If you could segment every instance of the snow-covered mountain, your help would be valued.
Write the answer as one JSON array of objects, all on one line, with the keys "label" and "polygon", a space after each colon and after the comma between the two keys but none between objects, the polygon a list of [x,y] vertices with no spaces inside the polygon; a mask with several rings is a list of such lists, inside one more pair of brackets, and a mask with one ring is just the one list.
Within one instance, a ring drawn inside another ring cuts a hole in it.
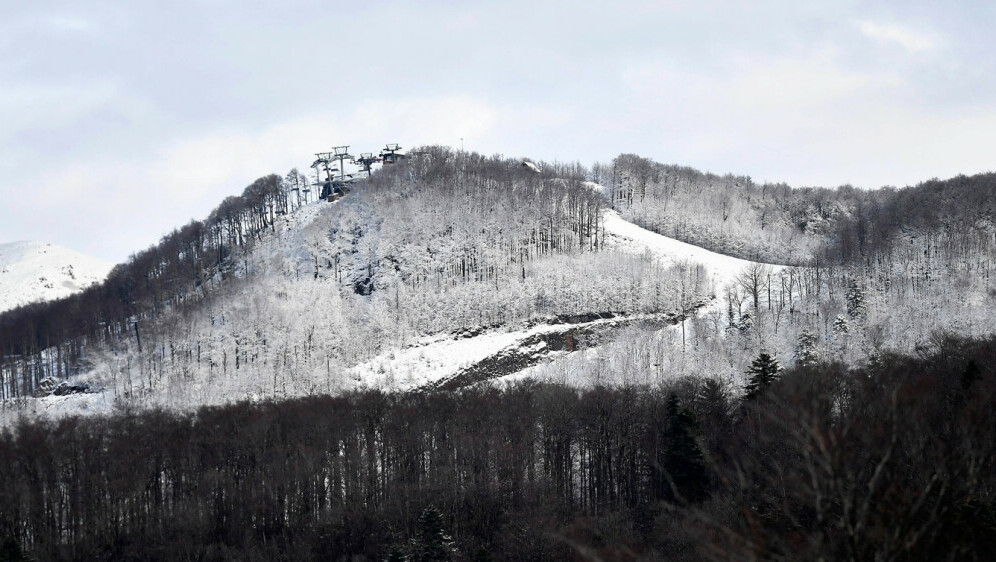
[{"label": "snow-covered mountain", "polygon": [[[990,228],[984,221],[968,233],[931,230],[939,222],[926,215],[904,226],[866,218],[868,207],[883,216],[904,217],[914,205],[885,191],[853,204],[851,192],[791,192],[759,200],[755,188],[728,184],[727,199],[703,210],[664,187],[685,184],[686,171],[664,171],[644,188],[636,173],[585,172],[545,164],[541,176],[509,161],[434,149],[405,165],[381,171],[335,202],[304,203],[285,195],[279,175],[259,179],[242,196],[228,198],[207,219],[184,226],[113,273],[103,288],[72,309],[39,312],[17,320],[40,330],[37,339],[25,340],[21,325],[0,326],[0,339],[12,350],[0,376],[17,382],[2,399],[41,394],[43,378],[65,379],[97,392],[45,397],[29,406],[41,415],[108,411],[117,405],[187,409],[200,405],[375,389],[400,392],[455,388],[492,380],[547,379],[571,385],[654,384],[684,376],[716,378],[739,389],[747,366],[764,349],[790,365],[819,357],[857,366],[888,351],[907,353],[930,345],[941,330],[974,337],[992,332],[991,306],[996,302]],[[788,267],[818,248],[834,266],[816,261]],[[792,251],[768,252],[749,235],[756,230],[761,239]],[[728,209],[762,201],[764,209],[727,215]],[[930,185],[902,193],[917,201],[933,193]],[[83,335],[59,347],[50,339],[76,330]],[[954,180],[939,186],[948,192],[976,193]],[[969,216],[967,211],[935,205],[946,213]],[[984,200],[965,208],[987,208]],[[989,181],[981,176],[967,187]]]},{"label": "snow-covered mountain", "polygon": [[19,241],[0,245],[0,313],[33,302],[52,300],[70,295],[104,279],[113,267],[112,263],[62,247],[33,241]]}]

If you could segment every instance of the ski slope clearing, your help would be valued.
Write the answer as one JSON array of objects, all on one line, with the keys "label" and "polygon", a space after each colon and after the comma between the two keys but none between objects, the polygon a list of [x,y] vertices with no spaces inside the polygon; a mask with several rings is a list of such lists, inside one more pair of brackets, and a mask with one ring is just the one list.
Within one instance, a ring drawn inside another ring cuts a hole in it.
[{"label": "ski slope clearing", "polygon": [[[686,354],[682,353],[683,337],[675,321],[654,331],[652,338],[658,350],[656,361],[647,368],[637,369],[644,379],[604,378],[603,372],[628,372],[633,369],[603,369],[590,366],[631,360],[643,350],[609,349],[626,345],[618,343],[592,346],[573,353],[563,352],[549,354],[546,361],[535,361],[515,373],[504,374],[492,379],[491,383],[508,384],[525,380],[545,380],[573,386],[585,386],[614,383],[654,384],[665,376],[665,366],[675,362],[686,363]],[[692,314],[703,315],[714,313],[720,318],[721,301],[717,294],[723,287],[736,284],[736,278],[746,268],[758,263],[721,254],[647,230],[622,218],[615,210],[607,209],[603,214],[606,247],[631,254],[649,254],[660,263],[667,266],[684,262],[703,265],[712,282],[713,298],[711,302],[697,307]],[[602,186],[588,182],[589,187],[600,193],[605,192]],[[780,265],[764,264],[770,267],[773,274],[785,268]],[[663,359],[675,349],[674,357]]]},{"label": "ski slope clearing", "polygon": [[49,244],[28,241],[0,244],[0,312],[35,302],[52,300],[68,296],[104,280],[113,267],[112,263],[65,248]]},{"label": "ski slope clearing", "polygon": [[622,327],[637,324],[659,328],[674,324],[681,319],[675,314],[616,316],[563,320],[555,318],[544,319],[532,327],[518,330],[499,329],[482,333],[468,332],[427,338],[410,347],[385,354],[350,369],[347,387],[352,390],[378,389],[393,391],[427,390],[438,389],[450,390],[487,380],[513,374],[548,359],[569,353],[596,342],[603,336]]},{"label": "ski slope clearing", "polygon": [[[704,266],[709,273],[715,290],[735,282],[737,275],[747,267],[758,263],[718,253],[650,231],[622,218],[618,212],[612,209],[606,209],[603,216],[606,245],[619,251],[635,254],[643,254],[648,252],[663,265],[667,266],[687,262]],[[607,190],[604,186],[593,182],[584,182],[588,187],[599,194],[605,194]],[[785,266],[771,265],[772,272],[780,270]]]},{"label": "ski slope clearing", "polygon": [[[703,265],[709,273],[715,289],[733,283],[737,275],[745,268],[755,263],[750,261],[732,257],[707,250],[703,248],[652,232],[625,220],[615,210],[606,210],[604,216],[604,226],[606,234],[606,245],[619,251],[640,254],[648,252],[663,265],[672,265],[683,262],[688,262]],[[783,266],[772,265],[774,272]]]}]

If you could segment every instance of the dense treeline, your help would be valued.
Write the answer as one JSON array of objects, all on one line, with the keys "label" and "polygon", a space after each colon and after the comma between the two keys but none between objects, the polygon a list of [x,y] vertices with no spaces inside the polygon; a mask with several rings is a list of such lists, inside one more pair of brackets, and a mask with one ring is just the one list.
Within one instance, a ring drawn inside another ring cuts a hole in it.
[{"label": "dense treeline", "polygon": [[890,253],[899,244],[913,239],[927,248],[943,246],[962,255],[971,253],[991,255],[996,247],[996,174],[990,173],[930,181],[900,189],[888,187],[867,191],[847,185],[836,188],[791,188],[784,184],[756,184],[749,176],[720,176],[685,167],[664,165],[632,154],[622,154],[609,165],[596,165],[592,171],[594,179],[607,185],[610,202],[625,217],[648,229],[729,255],[771,263],[810,265],[816,261],[844,265],[863,265]]},{"label": "dense treeline", "polygon": [[109,392],[134,404],[181,406],[222,403],[243,397],[304,395],[319,392],[335,393],[366,383],[405,388],[421,370],[409,363],[384,365],[384,359],[427,338],[464,331],[515,330],[552,318],[602,314],[621,316],[683,314],[701,303],[711,289],[705,271],[689,263],[666,268],[650,257],[608,251],[604,246],[600,195],[581,182],[582,173],[571,167],[544,165],[544,173],[534,172],[517,161],[429,147],[405,164],[382,170],[333,205],[318,205],[288,218],[295,226],[282,227],[244,258],[251,276],[231,282],[189,310],[172,310],[144,327],[141,347],[134,336],[120,343],[111,353],[92,354],[95,366],[92,372]]},{"label": "dense treeline", "polygon": [[[4,350],[0,373],[1,399],[19,398],[37,392],[41,379],[87,373],[117,397],[130,400],[153,389],[172,388],[171,403],[212,402],[235,396],[329,392],[342,386],[340,372],[388,348],[395,348],[420,335],[476,326],[506,324],[541,315],[676,311],[696,299],[695,270],[677,275],[639,259],[585,258],[583,282],[556,270],[558,257],[601,250],[601,197],[582,183],[586,171],[575,165],[544,164],[539,174],[516,160],[454,151],[441,147],[424,147],[404,163],[389,167],[354,185],[351,195],[336,205],[313,207],[279,222],[277,217],[294,209],[308,185],[295,170],[283,179],[272,174],[251,184],[240,197],[228,197],[205,222],[192,222],[116,269],[102,286],[60,302],[29,306],[0,319],[0,347]],[[200,389],[195,397],[181,391],[192,386]]]},{"label": "dense treeline", "polygon": [[423,147],[405,165],[386,167],[371,178],[363,192],[364,208],[347,210],[361,215],[355,219],[343,213],[322,234],[327,237],[315,249],[324,254],[339,279],[344,276],[385,288],[395,278],[413,288],[423,285],[455,285],[472,281],[492,281],[504,275],[524,274],[527,263],[539,257],[599,250],[603,234],[601,212],[605,203],[600,195],[584,184],[585,169],[574,166],[544,165],[544,172],[537,173],[513,159],[456,151],[443,147]]},{"label": "dense treeline", "polygon": [[996,339],[977,342],[946,338],[922,358],[883,356],[865,368],[848,371],[836,363],[797,368],[775,377],[771,359],[759,358],[749,400],[711,379],[680,379],[659,387],[575,389],[546,385],[467,389],[454,393],[390,395],[370,393],[204,409],[191,416],[156,412],[23,425],[0,436],[0,541],[9,556],[86,559],[443,559],[619,559],[982,559],[996,547]]},{"label": "dense treeline", "polygon": [[115,267],[103,283],[64,299],[25,306],[0,314],[0,399],[29,395],[37,389],[39,380],[49,376],[63,378],[78,372],[83,351],[90,346],[112,344],[121,338],[133,335],[140,340],[143,323],[190,300],[198,301],[211,288],[221,284],[237,265],[233,257],[261,238],[264,231],[274,228],[276,216],[287,212],[290,199],[281,176],[267,175],[251,183],[241,195],[228,197],[203,221],[194,221],[167,235],[157,244],[132,256],[128,261]]},{"label": "dense treeline", "polygon": [[[444,147],[423,147],[404,163],[386,168],[359,184],[339,216],[326,216],[313,227],[311,248],[314,278],[333,277],[347,291],[363,295],[398,284],[419,299],[426,283],[452,286],[527,280],[526,263],[541,257],[599,249],[602,198],[582,185],[584,170],[578,166],[546,165],[543,174],[531,171],[518,160],[453,151]],[[194,221],[164,237],[159,244],[135,255],[114,269],[103,284],[63,300],[23,307],[0,316],[0,400],[32,395],[45,377],[65,378],[83,371],[93,360],[94,350],[120,350],[125,346],[139,355],[158,350],[158,359],[138,359],[138,364],[161,361],[168,338],[171,358],[185,352],[171,349],[177,338],[174,313],[207,305],[205,298],[233,277],[250,277],[262,260],[249,251],[276,229],[277,218],[301,204],[300,195],[308,189],[307,180],[294,169],[284,178],[272,174],[256,180],[239,196],[227,197],[205,221]],[[434,322],[435,329],[452,328],[445,322]],[[294,264],[295,278],[300,276],[301,264]],[[404,303],[396,296],[394,309]],[[480,323],[498,321],[478,317]],[[196,363],[201,364],[199,346]]]}]

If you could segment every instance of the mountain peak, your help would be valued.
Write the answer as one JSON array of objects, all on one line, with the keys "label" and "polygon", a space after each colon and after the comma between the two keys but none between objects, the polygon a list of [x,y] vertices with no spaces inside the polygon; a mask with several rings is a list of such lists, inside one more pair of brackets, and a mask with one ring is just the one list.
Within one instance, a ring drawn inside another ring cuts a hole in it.
[{"label": "mountain peak", "polygon": [[73,250],[42,242],[23,240],[0,244],[0,313],[30,303],[66,297],[104,279],[113,267],[111,263]]}]

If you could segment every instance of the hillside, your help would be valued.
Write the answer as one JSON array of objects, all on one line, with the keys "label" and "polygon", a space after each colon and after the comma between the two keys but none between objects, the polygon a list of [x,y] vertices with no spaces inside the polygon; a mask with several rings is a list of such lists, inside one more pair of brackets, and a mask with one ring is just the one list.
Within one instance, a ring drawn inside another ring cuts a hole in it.
[{"label": "hillside", "polygon": [[890,252],[898,236],[922,237],[953,234],[982,249],[978,256],[992,255],[992,238],[996,231],[996,173],[934,180],[900,189],[889,187],[867,191],[845,185],[834,188],[818,187],[793,188],[783,183],[759,184],[746,176],[712,174],[681,166],[666,165],[631,154],[622,154],[607,165],[595,165],[590,174],[605,186],[608,203],[628,220],[653,231],[721,253],[752,260],[793,265],[812,265],[818,262],[845,265],[868,264],[875,254]]},{"label": "hillside", "polygon": [[17,307],[36,302],[55,300],[78,292],[105,279],[114,264],[65,248],[37,242],[22,241],[0,244],[0,313]]},{"label": "hillside", "polygon": [[[787,365],[829,358],[858,366],[887,351],[908,353],[927,348],[942,331],[980,337],[993,330],[987,308],[992,299],[991,176],[962,178],[903,189],[866,192],[757,187],[744,178],[714,176],[625,156],[594,168],[546,163],[531,169],[515,160],[424,146],[410,162],[382,169],[337,202],[303,204],[288,194],[291,181],[272,174],[255,181],[239,196],[228,197],[205,221],[193,221],[115,270],[104,284],[69,299],[0,316],[0,343],[6,352],[0,383],[5,399],[46,394],[45,379],[78,381],[94,393],[44,398],[21,406],[39,414],[108,411],[118,406],[193,408],[200,405],[371,389],[404,391],[458,387],[498,378],[552,380],[581,385],[612,383],[658,384],[667,378],[706,374],[736,387],[759,350],[771,350]],[[690,196],[697,190],[708,202],[710,190],[724,194],[729,212]],[[806,223],[786,219],[795,208],[808,209]],[[930,199],[932,208],[905,212]],[[906,330],[893,329],[899,317]],[[775,265],[800,260],[801,266]]]},{"label": "hillside", "polygon": [[[99,333],[85,356],[92,367],[78,376],[121,401],[184,408],[245,398],[281,397],[364,388],[411,389],[453,377],[543,339],[547,348],[510,362],[485,378],[536,362],[579,332],[597,332],[605,337],[623,324],[672,322],[713,295],[712,283],[688,261],[661,262],[648,256],[613,249],[614,232],[603,224],[600,195],[578,178],[540,177],[511,160],[487,159],[438,150],[403,168],[384,170],[335,203],[315,203],[277,214],[240,245],[193,294],[167,292],[174,304],[155,306],[128,322],[112,340]],[[117,271],[111,280],[132,275]],[[163,256],[162,248],[148,251]]]},{"label": "hillside", "polygon": [[[606,559],[873,558],[932,559],[991,551],[996,507],[993,492],[995,245],[992,226],[993,176],[960,177],[896,190],[779,190],[679,169],[696,181],[670,192],[667,173],[636,191],[626,157],[591,169],[425,147],[406,163],[384,167],[333,202],[298,202],[281,176],[267,175],[225,201],[205,219],[183,226],[113,270],[104,282],[63,299],[25,306],[0,315],[0,546],[12,556],[157,559],[231,557],[296,560],[327,557],[419,559],[429,536],[459,558],[562,559],[584,552]],[[738,215],[701,202],[711,190],[723,191]],[[801,202],[817,200],[804,224],[786,219]]]}]

